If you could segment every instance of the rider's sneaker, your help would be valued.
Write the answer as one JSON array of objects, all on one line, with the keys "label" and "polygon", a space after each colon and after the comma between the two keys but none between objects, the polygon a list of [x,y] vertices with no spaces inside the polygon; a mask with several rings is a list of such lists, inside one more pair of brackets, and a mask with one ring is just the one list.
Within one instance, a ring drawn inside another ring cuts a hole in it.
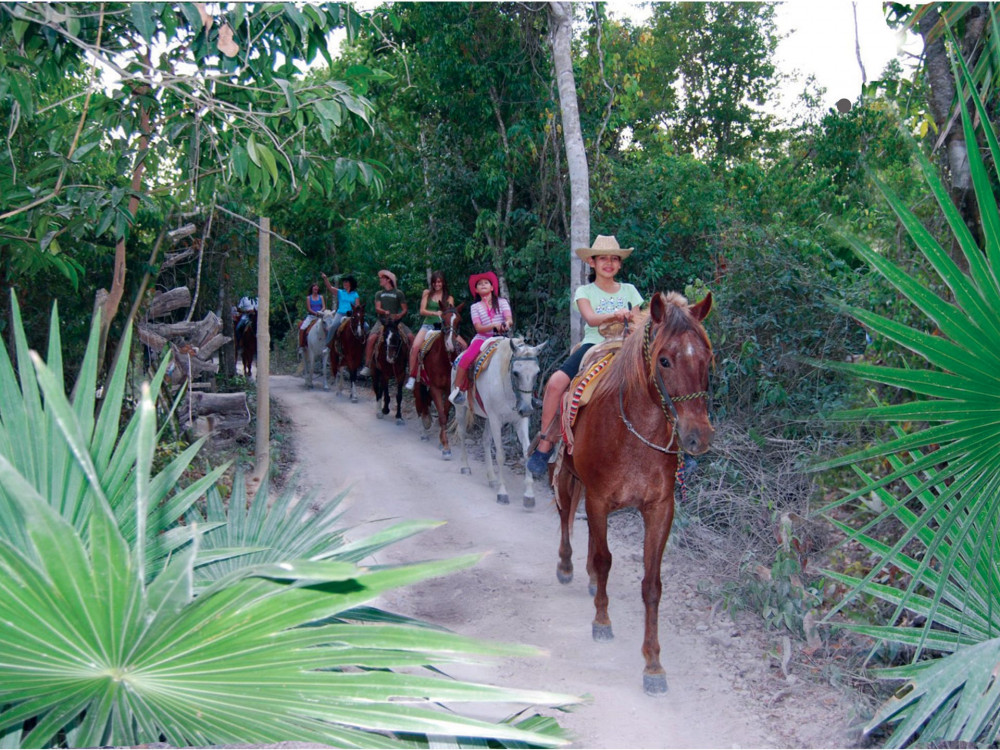
[{"label": "rider's sneaker", "polygon": [[358,373],[358,375],[362,377],[366,377],[370,376],[370,370],[368,366],[364,366]]},{"label": "rider's sneaker", "polygon": [[415,388],[415,379],[412,375],[406,382],[404,388],[411,391]]},{"label": "rider's sneaker", "polygon": [[466,397],[465,393],[458,388],[455,388],[449,396],[449,401],[454,405],[460,405],[466,403]]},{"label": "rider's sneaker", "polygon": [[544,452],[536,448],[529,458],[526,465],[528,469],[533,475],[538,476],[542,475],[546,473],[550,457],[552,456],[553,450]]}]

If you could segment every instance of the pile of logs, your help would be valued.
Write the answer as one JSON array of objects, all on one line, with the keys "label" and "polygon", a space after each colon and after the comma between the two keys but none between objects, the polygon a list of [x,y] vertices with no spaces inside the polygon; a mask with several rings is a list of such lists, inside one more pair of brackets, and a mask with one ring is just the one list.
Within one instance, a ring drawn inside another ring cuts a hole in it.
[{"label": "pile of logs", "polygon": [[139,339],[157,355],[169,346],[172,365],[168,372],[167,383],[177,386],[188,381],[188,400],[180,415],[183,427],[204,431],[206,423],[209,431],[243,428],[251,421],[245,393],[215,394],[197,390],[195,381],[204,375],[215,375],[219,369],[218,362],[212,359],[219,349],[233,339],[222,334],[222,320],[210,310],[202,320],[173,323],[150,322],[177,310],[190,307],[192,299],[190,290],[184,286],[156,294],[148,308],[145,321],[136,324]]}]

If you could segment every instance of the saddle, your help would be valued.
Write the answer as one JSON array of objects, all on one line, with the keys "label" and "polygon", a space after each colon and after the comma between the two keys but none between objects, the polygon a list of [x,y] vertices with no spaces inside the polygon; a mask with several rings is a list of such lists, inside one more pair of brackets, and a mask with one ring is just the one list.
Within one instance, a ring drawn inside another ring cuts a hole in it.
[{"label": "saddle", "polygon": [[567,453],[572,455],[574,442],[572,429],[580,409],[588,403],[607,367],[622,347],[625,338],[617,337],[607,339],[591,348],[584,356],[579,373],[571,382],[563,398],[561,413],[561,430]]},{"label": "saddle", "polygon": [[428,376],[424,366],[424,360],[434,342],[442,333],[438,330],[432,330],[427,333],[418,353],[418,373],[421,380],[426,386],[428,383]]},{"label": "saddle", "polygon": [[498,350],[498,346],[504,337],[492,337],[486,341],[476,358],[469,369],[469,382],[468,397],[470,400],[474,398],[479,404],[480,408],[484,408],[481,400],[478,395],[477,381]]}]

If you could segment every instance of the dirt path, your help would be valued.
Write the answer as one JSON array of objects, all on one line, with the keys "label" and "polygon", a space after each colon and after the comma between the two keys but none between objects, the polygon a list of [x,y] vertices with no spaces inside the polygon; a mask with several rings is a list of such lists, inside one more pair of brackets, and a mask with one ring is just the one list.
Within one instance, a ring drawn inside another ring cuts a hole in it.
[{"label": "dirt path", "polygon": [[610,609],[616,640],[597,644],[590,635],[593,610],[585,573],[586,522],[578,519],[574,532],[576,580],[564,587],[555,580],[559,522],[548,487],[536,483],[537,508],[528,512],[520,506],[523,477],[507,468],[512,505],[500,507],[486,482],[483,463],[472,459],[472,476],[462,475],[457,444],[453,461],[443,462],[435,442],[420,442],[421,427],[408,401],[406,426],[375,418],[374,402],[367,387],[360,403],[354,405],[330,392],[304,390],[301,377],[271,376],[271,391],[293,424],[301,487],[319,490],[319,501],[350,487],[343,523],[361,537],[393,521],[419,518],[445,521],[445,525],[388,549],[377,563],[403,563],[481,551],[487,556],[471,570],[397,591],[380,603],[386,609],[436,622],[466,636],[534,644],[546,650],[547,657],[506,661],[491,668],[469,669],[455,676],[504,684],[590,695],[594,700],[557,720],[574,735],[574,747],[599,748],[846,747],[852,706],[843,694],[781,669],[779,635],[760,632],[753,623],[737,625],[696,591],[704,572],[669,544],[663,563],[664,593],[660,616],[660,637],[669,690],[665,698],[650,698],[642,692],[641,538],[628,517],[614,525],[610,539],[614,561],[609,582]]}]

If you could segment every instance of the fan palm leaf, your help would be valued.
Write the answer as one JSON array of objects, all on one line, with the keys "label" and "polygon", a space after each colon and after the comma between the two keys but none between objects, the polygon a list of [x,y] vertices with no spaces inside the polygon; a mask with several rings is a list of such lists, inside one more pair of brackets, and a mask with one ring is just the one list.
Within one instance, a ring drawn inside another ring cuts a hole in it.
[{"label": "fan palm leaf", "polygon": [[[857,239],[847,238],[855,253],[892,284],[934,326],[931,334],[863,310],[851,312],[875,333],[892,340],[926,360],[928,370],[909,370],[862,363],[828,365],[878,384],[909,390],[915,397],[911,402],[858,409],[835,415],[844,420],[873,420],[898,425],[889,440],[823,463],[820,468],[854,464],[862,486],[826,508],[827,512],[865,495],[878,500],[883,510],[859,529],[837,523],[849,540],[859,543],[878,561],[862,578],[828,571],[849,590],[831,616],[862,595],[872,596],[893,606],[887,625],[847,625],[878,640],[895,642],[912,649],[912,663],[880,672],[883,676],[907,681],[870,721],[868,731],[884,723],[894,725],[889,746],[903,746],[919,735],[923,743],[939,740],[992,743],[1000,726],[1000,693],[995,676],[1000,668],[1000,526],[1000,458],[996,450],[1000,428],[1000,215],[969,111],[959,99],[974,188],[982,215],[983,247],[978,246],[928,159],[917,153],[920,169],[970,267],[964,273],[898,197],[876,178],[876,184],[927,263],[926,272],[950,290],[950,299],[941,298],[929,282],[910,274]],[[969,71],[959,59],[956,73],[970,91],[993,163],[1000,164],[1000,149]],[[872,530],[890,519],[904,529],[892,543],[880,542]],[[858,465],[874,457],[886,462],[887,470],[878,475],[861,470]],[[884,571],[895,571],[903,584],[890,585],[882,581]],[[930,425],[914,430],[912,423]]]},{"label": "fan palm leaf", "polygon": [[291,740],[349,747],[427,746],[431,739],[553,747],[567,742],[555,721],[541,716],[495,721],[463,715],[463,704],[565,706],[580,699],[548,691],[497,687],[449,678],[438,665],[538,654],[531,647],[475,641],[373,608],[371,601],[386,591],[464,568],[477,560],[474,556],[395,567],[358,567],[371,552],[434,524],[410,522],[348,544],[336,526],[335,504],[316,515],[286,492],[269,510],[265,492],[248,504],[240,478],[225,513],[219,493],[211,490],[203,513],[192,503],[204,494],[205,479],[180,489],[171,486],[186,466],[187,451],[157,475],[151,471],[158,435],[152,385],[144,384],[136,411],[115,441],[124,390],[124,372],[117,367],[108,383],[100,415],[95,418],[93,355],[89,348],[74,396],[67,399],[61,374],[57,315],[53,315],[47,364],[27,347],[19,316],[14,320],[18,371],[0,346],[0,641],[0,747],[132,746],[165,740],[173,745],[268,744]]}]

